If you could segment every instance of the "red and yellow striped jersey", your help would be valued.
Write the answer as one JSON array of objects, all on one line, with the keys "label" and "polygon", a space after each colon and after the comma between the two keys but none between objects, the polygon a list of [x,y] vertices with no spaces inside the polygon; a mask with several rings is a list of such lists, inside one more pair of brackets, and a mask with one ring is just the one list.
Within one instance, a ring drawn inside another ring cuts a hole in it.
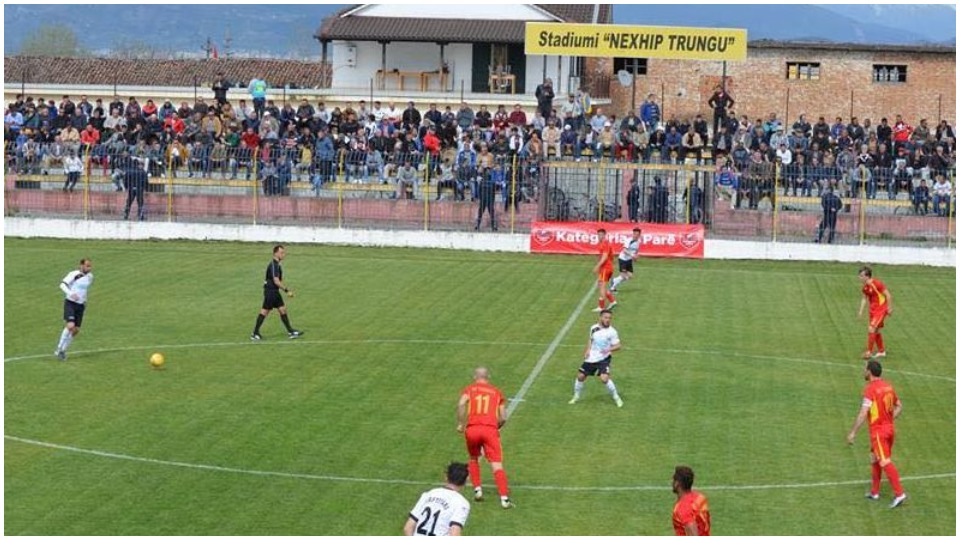
[{"label": "red and yellow striped jersey", "polygon": [[868,383],[864,391],[863,400],[863,405],[869,407],[868,418],[869,430],[873,432],[893,428],[894,422],[893,412],[896,404],[900,401],[892,386],[886,380],[878,379]]},{"label": "red and yellow striped jersey", "polygon": [[870,279],[864,285],[862,291],[869,301],[870,310],[874,311],[886,308],[888,303],[887,293],[887,289],[883,282],[877,279]]}]

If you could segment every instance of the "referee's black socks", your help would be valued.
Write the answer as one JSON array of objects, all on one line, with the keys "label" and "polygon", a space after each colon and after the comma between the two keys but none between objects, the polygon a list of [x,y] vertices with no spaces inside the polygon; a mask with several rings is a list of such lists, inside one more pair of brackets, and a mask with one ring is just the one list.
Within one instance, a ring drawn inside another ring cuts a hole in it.
[{"label": "referee's black socks", "polygon": [[286,314],[281,314],[281,319],[286,328],[288,332],[293,332],[293,329],[289,321],[288,315]]},{"label": "referee's black socks", "polygon": [[265,319],[265,316],[261,314],[258,314],[255,326],[253,333],[255,334],[259,334],[261,326]]}]

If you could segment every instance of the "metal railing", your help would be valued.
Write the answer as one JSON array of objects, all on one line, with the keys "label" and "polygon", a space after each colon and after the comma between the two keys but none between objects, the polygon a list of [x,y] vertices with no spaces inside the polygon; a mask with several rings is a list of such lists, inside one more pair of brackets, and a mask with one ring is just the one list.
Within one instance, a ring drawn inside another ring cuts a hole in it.
[{"label": "metal railing", "polygon": [[[324,154],[303,146],[228,147],[224,145],[69,145],[5,144],[5,215],[51,215],[114,220],[132,213],[141,192],[148,220],[292,224],[437,230],[470,230],[478,226],[478,213],[484,212],[484,223],[505,232],[526,232],[533,220],[630,221],[660,223],[703,223],[712,237],[795,242],[816,240],[835,243],[928,246],[952,246],[955,241],[955,169],[872,169],[870,176],[832,166],[753,164],[734,174],[734,186],[717,186],[718,171],[712,166],[613,161],[608,154],[577,162],[571,155],[547,160],[523,152],[496,155],[448,150],[436,155],[421,153],[386,153],[343,148]],[[935,186],[938,175],[950,181],[952,188],[943,192]],[[832,218],[825,209],[832,204],[838,206]],[[839,202],[826,199],[831,188]]]},{"label": "metal railing", "polygon": [[309,147],[272,147],[256,148],[192,145],[74,146],[58,145],[6,144],[5,149],[5,215],[59,215],[89,219],[113,219],[141,215],[133,210],[142,192],[147,220],[277,223],[355,227],[419,228],[426,230],[470,230],[477,226],[478,207],[484,202],[498,230],[513,232],[527,230],[536,213],[541,161],[520,155],[395,153],[341,149],[320,156]]}]

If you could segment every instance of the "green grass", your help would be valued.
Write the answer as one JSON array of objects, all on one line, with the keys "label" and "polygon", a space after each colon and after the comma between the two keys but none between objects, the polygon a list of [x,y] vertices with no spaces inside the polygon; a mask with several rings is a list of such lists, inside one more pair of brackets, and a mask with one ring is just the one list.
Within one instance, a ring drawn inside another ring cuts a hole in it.
[{"label": "green grass", "polygon": [[[302,341],[288,341],[275,314],[265,323],[263,343],[248,342],[270,249],[268,245],[170,242],[74,242],[7,239],[5,249],[5,358],[42,354],[46,357],[4,363],[5,435],[160,461],[295,474],[288,477],[182,467],[5,441],[4,533],[18,535],[272,535],[397,534],[420,492],[438,481],[446,462],[467,457],[454,420],[454,404],[474,365],[486,364],[504,393],[513,397],[589,288],[591,262],[585,258],[415,250],[289,246],[284,270],[298,296],[288,302],[293,324],[307,332]],[[896,310],[885,331],[888,376],[905,402],[894,455],[912,500],[897,512],[862,499],[869,475],[866,434],[851,449],[843,441],[859,405],[865,322],[855,318],[860,295],[855,266],[836,264],[642,260],[636,280],[623,285],[615,321],[626,348],[614,361],[614,376],[627,405],[617,411],[597,380],[589,380],[582,403],[566,405],[593,313],[583,312],[533,384],[503,433],[506,466],[518,508],[505,513],[493,501],[475,505],[465,531],[472,535],[669,535],[673,496],[668,487],[674,465],[690,464],[710,501],[716,535],[954,534],[956,499],[955,275],[953,270],[881,266],[876,273],[893,290]],[[82,255],[93,257],[95,278],[84,327],[65,364],[50,356],[59,335],[61,304],[57,283]],[[149,370],[146,360],[154,350],[166,353],[166,370]],[[389,480],[380,484],[319,479],[309,475]],[[824,482],[816,487],[728,489]],[[639,487],[619,491],[549,489]],[[485,485],[494,493],[490,471],[484,464]]]}]

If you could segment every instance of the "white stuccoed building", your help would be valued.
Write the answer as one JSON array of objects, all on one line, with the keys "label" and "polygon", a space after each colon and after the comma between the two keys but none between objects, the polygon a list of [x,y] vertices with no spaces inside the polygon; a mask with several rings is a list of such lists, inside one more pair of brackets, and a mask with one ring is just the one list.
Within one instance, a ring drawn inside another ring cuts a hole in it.
[{"label": "white stuccoed building", "polygon": [[332,64],[332,90],[336,92],[361,91],[372,87],[379,92],[445,92],[471,94],[532,94],[545,77],[552,78],[557,97],[577,88],[584,63],[582,58],[524,54],[524,28],[527,21],[609,24],[613,18],[610,4],[571,4],[461,5],[457,4],[403,5],[366,4],[350,6],[324,19],[314,36],[321,44],[323,60]]}]

